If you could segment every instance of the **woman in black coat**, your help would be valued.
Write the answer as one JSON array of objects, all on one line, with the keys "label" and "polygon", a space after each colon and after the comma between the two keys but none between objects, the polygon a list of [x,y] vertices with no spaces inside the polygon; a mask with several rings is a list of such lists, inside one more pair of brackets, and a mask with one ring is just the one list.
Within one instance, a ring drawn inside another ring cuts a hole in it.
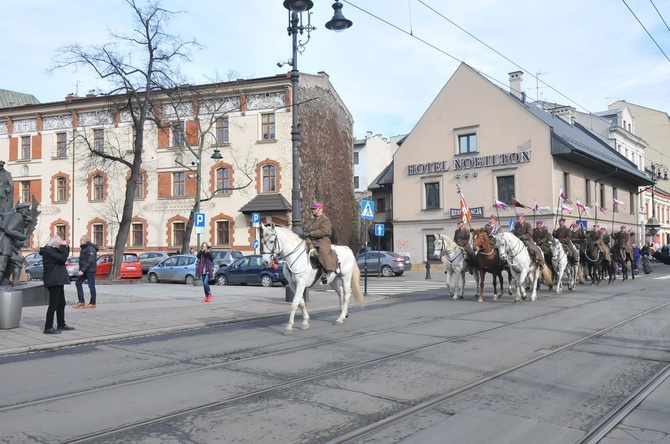
[{"label": "woman in black coat", "polygon": [[[47,310],[44,334],[60,334],[62,330],[74,330],[74,328],[65,324],[64,313],[66,304],[64,292],[64,285],[70,283],[70,278],[65,264],[69,254],[69,246],[58,236],[52,236],[48,241],[46,246],[41,248],[39,252],[42,256],[43,260],[44,274],[44,286],[48,289],[49,295],[49,305]],[[53,328],[54,312],[56,315],[58,328]]]}]

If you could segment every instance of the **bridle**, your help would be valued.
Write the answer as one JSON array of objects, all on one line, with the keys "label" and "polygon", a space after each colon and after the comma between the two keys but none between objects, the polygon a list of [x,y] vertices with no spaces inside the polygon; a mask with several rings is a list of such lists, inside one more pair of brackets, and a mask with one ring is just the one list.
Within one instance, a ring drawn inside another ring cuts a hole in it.
[{"label": "bridle", "polygon": [[441,243],[440,250],[440,258],[447,257],[447,261],[452,265],[459,256],[464,258],[458,263],[462,262],[465,258],[463,254],[463,250],[460,248],[458,248],[458,254],[450,258],[449,256],[453,254],[457,250],[447,248],[445,245],[445,241],[441,237],[435,240]]},{"label": "bridle", "polygon": [[[508,256],[507,257],[507,261],[510,266],[515,267],[515,265],[512,259],[513,259],[519,255],[523,250],[525,246],[521,240],[518,240],[519,246],[519,247],[518,251],[514,252],[512,250],[511,254],[509,254],[507,252],[508,243],[506,237],[502,235],[501,242],[502,240],[501,245],[505,247],[502,251],[504,250],[504,255]],[[501,253],[502,257],[503,253]]]},{"label": "bridle", "polygon": [[[493,247],[492,248],[489,240],[488,244],[490,251],[488,252],[482,251],[482,249],[478,247],[477,250],[477,254],[491,255],[495,253],[495,251]],[[477,233],[474,238],[477,239],[480,237],[486,236],[487,241],[489,236],[489,235],[484,232],[480,232],[482,233]],[[493,234],[497,233],[497,228],[493,228],[492,233]],[[475,246],[478,246],[477,242],[475,242]]]},{"label": "bridle", "polygon": [[[272,240],[272,247],[267,254],[268,254],[273,262],[277,262],[283,259],[285,260],[289,258],[297,252],[303,247],[306,253],[308,254],[306,242],[302,239],[291,252],[283,255],[281,254],[282,248],[278,237],[275,230],[273,229],[270,234],[266,235],[261,226],[261,235],[262,239],[261,246],[261,254],[264,254],[264,246],[267,250],[267,243]],[[300,257],[299,253],[290,261],[285,261],[286,266],[291,273],[300,273],[306,270],[309,265],[309,261],[307,261],[307,265],[304,270],[298,271],[293,270],[292,268]]]}]

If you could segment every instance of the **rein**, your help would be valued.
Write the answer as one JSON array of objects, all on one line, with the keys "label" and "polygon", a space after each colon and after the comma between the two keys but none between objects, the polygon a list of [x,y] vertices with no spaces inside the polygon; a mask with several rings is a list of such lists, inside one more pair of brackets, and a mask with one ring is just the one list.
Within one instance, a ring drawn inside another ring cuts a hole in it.
[{"label": "rein", "polygon": [[[298,252],[300,248],[304,245],[305,250],[307,249],[305,241],[301,240],[292,251],[286,254],[282,255],[281,250],[280,242],[276,233],[276,231],[270,235],[270,238],[274,238],[273,248],[272,248],[269,253],[274,262],[282,259],[286,259]],[[294,274],[304,272],[309,266],[309,259],[307,262],[307,267],[303,270],[295,272],[292,268],[296,262],[302,255],[297,255],[293,260],[289,262],[287,260],[286,265],[289,271]],[[266,244],[265,239],[263,244]]]},{"label": "rein", "polygon": [[[444,240],[441,240],[440,257],[446,257],[451,266],[453,267],[453,264],[458,257],[460,256],[464,257],[463,252],[463,250],[459,248],[458,254],[457,255],[450,258],[449,256],[453,254],[456,251],[451,249],[446,248]],[[464,261],[462,259],[459,263]]]}]

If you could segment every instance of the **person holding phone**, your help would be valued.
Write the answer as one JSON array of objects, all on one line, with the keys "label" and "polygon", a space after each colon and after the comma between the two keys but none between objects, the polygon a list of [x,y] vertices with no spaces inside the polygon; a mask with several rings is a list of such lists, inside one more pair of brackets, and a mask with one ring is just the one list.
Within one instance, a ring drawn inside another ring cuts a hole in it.
[{"label": "person holding phone", "polygon": [[203,286],[205,297],[201,302],[210,302],[213,298],[208,280],[214,275],[213,268],[213,263],[214,257],[210,247],[205,241],[200,245],[200,249],[197,254],[197,258],[198,260],[196,268],[196,274],[202,278]]},{"label": "person holding phone", "polygon": [[[70,250],[68,245],[59,236],[55,235],[48,240],[46,246],[42,247],[39,251],[43,258],[44,272],[44,285],[47,289],[49,294],[49,303],[46,315],[44,334],[59,334],[64,330],[74,330],[74,327],[68,326],[65,322],[65,310],[66,302],[64,292],[64,284],[70,284],[70,277],[65,265]],[[53,327],[54,315],[56,315],[57,321],[57,328]]]}]

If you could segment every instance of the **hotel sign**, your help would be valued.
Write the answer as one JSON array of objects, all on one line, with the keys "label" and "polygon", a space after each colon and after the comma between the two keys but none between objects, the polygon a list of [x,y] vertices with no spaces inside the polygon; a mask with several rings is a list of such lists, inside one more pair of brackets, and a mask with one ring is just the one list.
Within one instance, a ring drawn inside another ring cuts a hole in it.
[{"label": "hotel sign", "polygon": [[465,170],[490,167],[521,164],[530,162],[531,158],[531,150],[525,150],[516,152],[490,155],[463,157],[454,158],[451,166],[448,161],[440,161],[407,165],[407,176],[422,174],[434,173]]}]

